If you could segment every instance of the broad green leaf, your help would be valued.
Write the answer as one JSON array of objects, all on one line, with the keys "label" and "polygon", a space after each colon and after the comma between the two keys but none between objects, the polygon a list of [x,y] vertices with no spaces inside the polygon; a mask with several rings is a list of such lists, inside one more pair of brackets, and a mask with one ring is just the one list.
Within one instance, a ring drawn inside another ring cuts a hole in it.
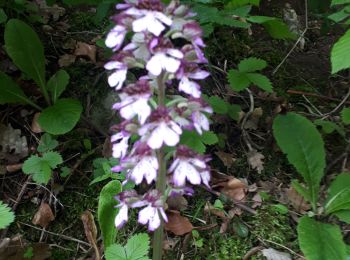
[{"label": "broad green leaf", "polygon": [[349,123],[350,125],[350,108],[344,108],[341,112],[341,116],[343,123],[348,125]]},{"label": "broad green leaf", "polygon": [[350,174],[346,173],[341,173],[343,174],[339,174],[331,184],[328,191],[328,196],[327,200],[325,204],[325,210],[327,214],[329,214],[342,210],[350,210]]},{"label": "broad green leaf", "polygon": [[43,110],[39,117],[38,121],[41,127],[47,132],[51,134],[56,135],[64,134],[72,130],[79,120],[80,119],[80,115],[82,111],[82,107],[79,101],[72,99],[59,99],[54,105]]},{"label": "broad green leaf", "polygon": [[337,218],[341,221],[346,222],[344,223],[350,224],[350,210],[342,210],[332,213],[333,215],[337,216]]},{"label": "broad green leaf", "polygon": [[249,28],[250,26],[250,24],[246,22],[235,19],[231,17],[220,16],[213,19],[213,23],[214,22],[220,25],[224,25],[232,27],[243,28]]},{"label": "broad green leaf", "polygon": [[45,133],[41,138],[39,144],[37,148],[37,151],[41,153],[49,151],[55,149],[58,145],[58,141],[54,139],[53,139],[51,135],[47,133]]},{"label": "broad green leaf", "polygon": [[289,113],[286,115],[280,115],[275,118],[273,125],[273,134],[281,150],[286,154],[289,161],[303,177],[307,185],[310,201],[315,210],[318,197],[320,182],[324,174],[325,162],[325,155],[324,144],[320,134],[317,130],[314,124],[304,117],[294,113]]},{"label": "broad green leaf", "polygon": [[345,4],[350,3],[350,0],[332,0],[331,5],[332,6],[341,4]]},{"label": "broad green leaf", "polygon": [[55,103],[66,88],[69,82],[70,77],[68,73],[64,70],[60,70],[54,74],[49,80],[47,83],[47,90],[50,92],[53,103]]},{"label": "broad green leaf", "polygon": [[290,32],[288,27],[282,20],[278,19],[273,19],[275,20],[270,20],[263,23],[262,24],[268,32],[270,35],[272,37],[276,39],[295,39],[297,38],[296,35]]},{"label": "broad green leaf", "polygon": [[340,135],[344,137],[345,136],[345,132],[344,129],[337,124],[333,122],[319,119],[318,119],[314,121],[314,124],[321,127],[323,132],[327,134],[330,134],[334,132],[335,131],[337,131]]},{"label": "broad green leaf", "polygon": [[41,89],[45,89],[45,62],[44,49],[42,44],[38,36],[34,30],[28,25],[22,21],[17,19],[10,19],[6,25],[4,34],[6,51],[13,61],[17,67],[33,79],[38,85]]},{"label": "broad green leaf", "polygon": [[128,259],[145,259],[149,258],[147,256],[150,248],[149,243],[150,243],[148,234],[143,233],[132,236],[130,239],[128,239],[125,249]]},{"label": "broad green leaf", "polygon": [[232,8],[228,6],[226,6],[224,10],[220,11],[221,16],[222,15],[237,16],[242,17],[246,17],[250,12],[252,8],[252,6],[250,5],[246,5],[236,8]]},{"label": "broad green leaf", "polygon": [[307,216],[303,216],[300,220],[297,228],[299,244],[301,249],[308,260],[346,260],[346,249],[345,244],[343,240],[340,228],[338,226],[319,222]]},{"label": "broad green leaf", "polygon": [[266,91],[267,92],[272,92],[272,88],[273,88],[270,80],[265,76],[259,73],[247,73],[246,76],[253,84]]},{"label": "broad green leaf", "polygon": [[241,91],[245,89],[250,85],[250,81],[247,77],[245,73],[241,73],[238,71],[233,69],[228,71],[228,80],[231,88],[235,91]]},{"label": "broad green leaf", "polygon": [[261,16],[250,16],[246,18],[249,22],[260,24],[264,23],[268,21],[269,21],[277,19],[275,17]]},{"label": "broad green leaf", "polygon": [[308,201],[311,201],[312,200],[310,196],[310,194],[306,188],[296,180],[292,180],[291,184],[294,189]]},{"label": "broad green leaf", "polygon": [[334,45],[331,51],[331,55],[332,73],[334,74],[340,71],[341,70],[346,69],[350,67],[350,28]]},{"label": "broad green leaf", "polygon": [[228,111],[228,106],[229,104],[225,101],[219,97],[217,96],[211,96],[208,101],[208,102],[212,108],[215,113],[222,114],[226,114]]},{"label": "broad green leaf", "polygon": [[56,152],[46,152],[48,153],[44,153],[42,157],[37,156],[33,155],[24,162],[22,169],[25,174],[31,174],[33,178],[34,181],[41,184],[47,184],[49,180],[51,177],[52,169],[55,169],[59,164],[63,163],[63,159],[62,159],[61,155]]},{"label": "broad green leaf", "polygon": [[[105,250],[105,254],[106,260],[129,260],[127,257],[124,247],[118,244],[114,244],[110,246]],[[110,227],[113,228],[115,227]]]},{"label": "broad green leaf", "polygon": [[332,20],[337,23],[341,22],[342,21],[350,16],[350,5],[345,7],[339,11],[328,16],[328,18]]},{"label": "broad green leaf", "polygon": [[237,7],[247,5],[253,4],[251,5],[259,6],[260,2],[260,0],[232,0],[229,2],[229,6],[232,7]]},{"label": "broad green leaf", "polygon": [[113,197],[122,191],[122,187],[120,181],[114,180],[106,184],[102,189],[99,197],[98,210],[98,220],[102,235],[104,246],[106,249],[115,242],[117,231],[114,227],[114,220],[117,214],[118,209],[114,207],[117,204],[115,198]]},{"label": "broad green leaf", "polygon": [[14,217],[15,218],[13,213],[9,207],[1,201],[0,202],[0,229],[6,228],[9,225],[14,221]]},{"label": "broad green leaf", "polygon": [[267,62],[264,60],[253,57],[250,57],[239,62],[238,67],[239,72],[253,72],[255,71],[264,69],[267,65]]},{"label": "broad green leaf", "polygon": [[18,103],[22,104],[27,103],[32,103],[30,99],[26,96],[22,89],[8,76],[4,73],[0,71],[0,104],[13,103]]},{"label": "broad green leaf", "polygon": [[8,17],[7,16],[4,10],[2,9],[4,8],[0,8],[0,24],[2,24],[6,22]]},{"label": "broad green leaf", "polygon": [[218,138],[216,134],[214,132],[210,131],[205,131],[207,132],[203,132],[203,134],[201,136],[201,140],[204,144],[209,145],[213,145],[217,143],[218,143]]}]

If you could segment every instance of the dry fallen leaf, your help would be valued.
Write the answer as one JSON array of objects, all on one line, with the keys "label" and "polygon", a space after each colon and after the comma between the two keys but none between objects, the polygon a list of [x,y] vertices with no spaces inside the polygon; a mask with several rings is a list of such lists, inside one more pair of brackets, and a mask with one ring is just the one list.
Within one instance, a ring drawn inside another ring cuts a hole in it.
[{"label": "dry fallen leaf", "polygon": [[188,204],[188,203],[184,196],[176,194],[177,195],[170,196],[168,197],[167,202],[168,208],[174,210],[185,210],[187,208]]},{"label": "dry fallen leaf", "polygon": [[35,225],[39,225],[44,228],[46,228],[49,224],[49,223],[55,219],[55,217],[52,211],[50,205],[44,202],[42,202],[38,210],[34,216],[32,220],[32,223]]},{"label": "dry fallen leaf", "polygon": [[74,63],[76,59],[76,56],[74,55],[69,54],[65,54],[60,57],[58,62],[60,67],[67,67]]},{"label": "dry fallen leaf", "polygon": [[236,178],[232,177],[226,182],[222,182],[217,185],[222,187],[220,191],[225,195],[231,199],[235,201],[241,201],[245,198],[247,189],[247,185],[242,181]]},{"label": "dry fallen leaf", "polygon": [[232,167],[232,166],[236,160],[232,155],[233,154],[222,152],[223,151],[219,151],[215,152],[215,153],[223,163],[225,166],[229,168]]},{"label": "dry fallen leaf", "polygon": [[38,119],[41,113],[39,112],[35,113],[35,114],[32,121],[31,128],[32,132],[37,133],[42,133],[43,131],[38,122]]},{"label": "dry fallen leaf", "polygon": [[255,108],[253,112],[250,116],[248,120],[246,122],[244,126],[245,129],[249,129],[256,130],[258,128],[258,124],[260,119],[263,114],[263,112],[262,108]]},{"label": "dry fallen leaf", "polygon": [[6,167],[6,171],[10,173],[16,172],[22,169],[23,163],[19,163],[17,164],[7,165]]},{"label": "dry fallen leaf", "polygon": [[248,162],[254,170],[255,169],[260,174],[264,169],[263,163],[264,165],[263,159],[265,158],[264,155],[258,152],[254,149],[249,152],[248,152],[247,156]]},{"label": "dry fallen leaf", "polygon": [[251,207],[254,209],[262,205],[262,199],[259,193],[256,193],[253,197],[252,199],[254,203],[253,204]]},{"label": "dry fallen leaf", "polygon": [[292,259],[290,254],[288,253],[278,251],[272,248],[267,248],[269,249],[264,249],[261,251],[263,255],[264,256],[265,256],[267,260],[290,260]]},{"label": "dry fallen leaf", "polygon": [[305,212],[311,208],[310,204],[306,202],[302,196],[291,186],[289,189],[286,189],[286,193],[289,201],[295,210],[300,213],[304,213]]},{"label": "dry fallen leaf", "polygon": [[68,49],[72,50],[75,49],[76,45],[77,45],[77,41],[71,38],[70,38],[65,42],[63,43],[62,48],[64,49]]},{"label": "dry fallen leaf", "polygon": [[190,232],[193,230],[193,227],[191,223],[188,219],[187,217],[184,217],[180,215],[180,212],[176,211],[168,211],[167,213],[168,221],[169,222],[165,223],[165,230],[169,231],[175,234],[180,236]]},{"label": "dry fallen leaf", "polygon": [[84,227],[85,234],[91,246],[94,248],[96,256],[96,259],[101,259],[98,247],[97,246],[97,230],[93,215],[92,214],[89,210],[87,210],[81,215],[81,219],[83,223]]},{"label": "dry fallen leaf", "polygon": [[208,214],[209,212],[212,216],[213,215],[220,217],[220,218],[224,219],[226,218],[225,213],[223,210],[216,208],[209,202],[208,201],[205,205],[204,210],[204,212]]},{"label": "dry fallen leaf", "polygon": [[90,45],[86,43],[82,42],[77,42],[76,48],[74,54],[74,55],[79,56],[85,56],[89,57],[89,58],[92,62],[96,63],[96,46],[94,45]]}]

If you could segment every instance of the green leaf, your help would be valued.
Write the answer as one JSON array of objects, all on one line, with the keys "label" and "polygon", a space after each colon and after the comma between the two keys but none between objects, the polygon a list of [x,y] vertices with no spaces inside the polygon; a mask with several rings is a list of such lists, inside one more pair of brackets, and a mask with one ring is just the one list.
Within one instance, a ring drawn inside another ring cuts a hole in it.
[{"label": "green leaf", "polygon": [[47,132],[51,134],[56,135],[64,134],[72,130],[79,120],[80,119],[80,115],[82,111],[82,107],[79,101],[72,99],[59,99],[54,105],[43,110],[39,117],[38,121],[41,127]]},{"label": "green leaf", "polygon": [[60,154],[56,152],[46,152],[48,153],[44,153],[42,157],[39,157],[35,155],[33,155],[24,162],[22,169],[25,174],[31,174],[33,178],[34,181],[41,184],[47,184],[49,180],[51,177],[52,169],[55,169],[59,164],[63,163],[63,160]]},{"label": "green leaf", "polygon": [[350,5],[345,7],[339,11],[328,16],[328,18],[332,20],[337,23],[338,23],[349,17],[350,13]]},{"label": "green leaf", "polygon": [[337,216],[337,218],[341,221],[346,222],[344,223],[350,224],[350,210],[342,210],[332,213],[333,215]]},{"label": "green leaf", "polygon": [[261,24],[269,21],[277,19],[275,17],[263,16],[248,16],[250,17],[245,18],[249,21],[253,23]]},{"label": "green leaf", "polygon": [[333,122],[319,119],[318,119],[314,121],[314,124],[321,127],[323,132],[327,134],[330,134],[334,132],[335,131],[337,131],[340,135],[344,137],[345,136],[345,132],[344,129],[337,124]]},{"label": "green leaf", "polygon": [[207,132],[203,132],[203,134],[201,136],[201,140],[204,144],[209,145],[213,145],[217,143],[218,143],[218,138],[216,134],[214,132],[210,131],[205,131]]},{"label": "green leaf", "polygon": [[322,259],[327,260],[335,259],[340,260],[346,260],[346,249],[345,244],[343,241],[342,235],[339,227],[335,225],[325,224],[321,222],[316,221],[308,216],[303,216],[300,220],[297,228],[299,244],[301,249],[305,255],[306,259],[311,260],[318,260]]},{"label": "green leaf", "polygon": [[269,20],[263,23],[262,24],[268,32],[270,35],[272,37],[276,39],[296,39],[296,35],[290,32],[288,27],[282,20],[278,19],[273,19],[275,20]]},{"label": "green leaf", "polygon": [[6,14],[3,9],[4,8],[0,8],[0,24],[2,24],[6,22],[8,18]]},{"label": "green leaf", "polygon": [[343,123],[348,125],[349,123],[350,125],[350,108],[344,108],[341,112],[341,116]]},{"label": "green leaf", "polygon": [[240,120],[239,119],[239,115],[241,111],[241,107],[239,105],[233,104],[229,104],[228,109],[228,114],[230,118],[236,121]]},{"label": "green leaf", "polygon": [[[114,244],[106,248],[105,254],[106,260],[129,260],[127,257],[126,253],[124,249],[125,248],[118,244]],[[112,228],[114,228],[113,226]]]},{"label": "green leaf", "polygon": [[13,103],[25,104],[26,103],[32,103],[32,101],[28,98],[20,87],[8,76],[4,73],[0,71],[0,104]]},{"label": "green leaf", "polygon": [[350,28],[334,45],[331,51],[331,55],[332,73],[334,74],[340,71],[341,70],[346,69],[350,67]]},{"label": "green leaf", "polygon": [[255,71],[264,69],[267,65],[267,62],[264,60],[253,57],[250,57],[239,62],[238,67],[239,72],[253,72]]},{"label": "green leaf", "polygon": [[332,0],[331,5],[332,6],[337,5],[350,3],[350,0]]},{"label": "green leaf", "polygon": [[199,153],[202,154],[205,152],[206,148],[206,147],[201,140],[200,135],[199,135],[194,131],[184,131],[182,135],[181,136],[180,143],[186,145],[190,148]]},{"label": "green leaf", "polygon": [[241,91],[245,89],[250,85],[250,81],[247,77],[245,73],[240,73],[239,71],[232,69],[233,70],[229,70],[228,75],[227,77],[231,88],[235,91]]},{"label": "green leaf", "polygon": [[116,201],[113,197],[122,191],[122,187],[120,181],[114,180],[106,184],[102,189],[99,197],[98,210],[98,220],[102,235],[104,247],[107,248],[115,242],[117,232],[114,226],[114,220],[118,212],[118,209],[113,207],[116,205]]},{"label": "green leaf", "polygon": [[309,199],[315,210],[318,197],[320,182],[324,174],[325,162],[325,155],[324,144],[320,134],[317,130],[314,124],[304,117],[294,113],[289,113],[286,115],[280,115],[275,118],[273,125],[273,134],[281,150],[286,154],[289,161],[303,177],[308,187]]},{"label": "green leaf", "polygon": [[71,173],[71,172],[70,168],[69,168],[65,166],[61,168],[60,177],[65,178]]},{"label": "green leaf", "polygon": [[0,201],[0,229],[6,228],[9,225],[13,222],[15,217],[14,214],[8,206],[2,203],[4,202]]},{"label": "green leaf", "polygon": [[331,184],[328,191],[328,197],[325,204],[325,210],[327,214],[329,214],[342,210],[350,210],[350,174],[346,173],[341,173],[343,174],[339,174]]},{"label": "green leaf", "polygon": [[55,103],[66,88],[69,82],[70,77],[68,73],[64,70],[60,70],[54,74],[49,80],[47,83],[47,90],[51,93],[51,97],[54,104]]},{"label": "green leaf", "polygon": [[125,249],[128,259],[146,259],[149,257],[147,257],[149,250],[149,243],[150,243],[148,234],[142,233],[133,236],[129,239],[125,247]]},{"label": "green leaf", "polygon": [[247,73],[246,76],[253,84],[258,86],[260,88],[266,91],[267,92],[272,92],[272,85],[270,80],[265,76],[259,73]]},{"label": "green leaf", "polygon": [[237,7],[251,4],[257,6],[259,6],[260,2],[260,0],[233,0],[231,1],[230,2],[230,7]]},{"label": "green leaf", "polygon": [[22,21],[17,19],[10,19],[6,25],[4,34],[6,51],[13,61],[17,67],[25,73],[35,81],[41,89],[45,89],[45,62],[44,49],[42,44],[38,36],[34,30],[28,25]]},{"label": "green leaf", "polygon": [[45,133],[41,138],[39,144],[37,148],[37,151],[41,153],[46,152],[52,150],[54,150],[58,145],[59,144],[57,140],[53,139],[51,135],[47,133]]},{"label": "green leaf", "polygon": [[309,201],[313,200],[311,199],[309,191],[301,184],[296,180],[292,180],[291,184],[294,189],[308,201]]},{"label": "green leaf", "polygon": [[228,103],[219,97],[217,96],[211,96],[208,101],[208,102],[212,108],[215,113],[222,114],[226,114],[228,111]]}]

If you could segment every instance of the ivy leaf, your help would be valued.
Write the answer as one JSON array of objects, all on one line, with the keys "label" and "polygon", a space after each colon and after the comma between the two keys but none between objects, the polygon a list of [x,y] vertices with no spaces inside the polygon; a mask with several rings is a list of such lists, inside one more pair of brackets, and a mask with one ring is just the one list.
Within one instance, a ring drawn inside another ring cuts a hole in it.
[{"label": "ivy leaf", "polygon": [[253,57],[250,57],[239,62],[238,67],[239,72],[253,72],[255,71],[264,69],[267,65],[267,62],[264,60]]},{"label": "ivy leaf", "polygon": [[0,201],[0,229],[6,228],[9,225],[14,221],[14,214],[8,206],[2,203],[4,202]]},{"label": "ivy leaf", "polygon": [[128,259],[148,259],[147,254],[148,256],[149,248],[150,248],[149,243],[150,243],[148,234],[142,233],[133,236],[129,239],[125,247],[126,253],[128,257]]},{"label": "ivy leaf", "polygon": [[343,123],[348,125],[349,123],[350,125],[350,108],[344,108],[341,112],[341,116]]},{"label": "ivy leaf", "polygon": [[325,210],[327,214],[329,214],[342,210],[350,210],[350,174],[346,173],[341,173],[343,174],[339,174],[336,178],[331,184],[328,191],[328,197],[325,206]]},{"label": "ivy leaf", "polygon": [[38,85],[41,89],[45,89],[45,62],[44,49],[42,44],[38,36],[34,30],[28,25],[22,21],[17,19],[12,19],[7,22],[5,29],[4,35],[6,51],[13,61],[18,68],[32,78]]},{"label": "ivy leaf", "polygon": [[13,103],[25,104],[26,103],[32,103],[32,101],[28,98],[20,87],[19,87],[17,83],[13,81],[11,77],[7,76],[4,72],[0,72],[0,104]]},{"label": "ivy leaf", "polygon": [[66,88],[69,82],[70,77],[68,73],[64,70],[60,70],[54,74],[49,80],[47,83],[47,89],[51,94],[51,98],[52,96],[53,103],[55,103]]},{"label": "ivy leaf", "polygon": [[45,133],[41,138],[39,144],[37,148],[37,151],[41,153],[46,152],[52,150],[54,150],[58,145],[59,144],[57,140],[53,139],[51,135],[47,133]]},{"label": "ivy leaf", "polygon": [[114,220],[118,212],[118,209],[114,207],[116,205],[116,201],[113,197],[122,191],[122,187],[120,181],[114,180],[106,184],[102,189],[100,193],[98,205],[98,220],[102,235],[104,247],[107,248],[114,243],[116,238],[117,232],[115,228],[110,228],[114,226]]},{"label": "ivy leaf", "polygon": [[247,73],[246,76],[251,82],[267,92],[272,92],[272,85],[269,79],[265,76],[259,73]]},{"label": "ivy leaf", "polygon": [[273,125],[273,134],[281,150],[286,154],[289,161],[303,177],[308,187],[309,196],[305,199],[309,199],[315,210],[318,197],[320,182],[324,174],[325,162],[325,155],[324,144],[321,136],[314,124],[304,117],[294,113],[289,113],[286,115],[280,115],[275,118]]},{"label": "ivy leaf", "polygon": [[241,91],[245,89],[250,85],[250,81],[247,77],[245,73],[240,73],[239,71],[232,69],[230,71],[229,69],[228,75],[227,77],[230,84],[230,87],[235,91]]},{"label": "ivy leaf", "polygon": [[339,227],[335,225],[327,224],[320,222],[316,221],[308,216],[303,216],[300,220],[297,228],[299,244],[301,249],[305,255],[306,259],[310,260],[329,259],[346,260],[346,247],[342,237],[341,231]]},{"label": "ivy leaf", "polygon": [[346,69],[350,67],[350,28],[334,45],[331,51],[331,55],[332,73],[334,74],[340,71],[341,70]]},{"label": "ivy leaf", "polygon": [[43,110],[39,117],[38,121],[41,127],[47,132],[51,134],[56,135],[64,134],[72,130],[79,120],[80,119],[80,115],[82,111],[82,107],[79,101],[72,99],[59,99],[54,105],[47,108]]}]

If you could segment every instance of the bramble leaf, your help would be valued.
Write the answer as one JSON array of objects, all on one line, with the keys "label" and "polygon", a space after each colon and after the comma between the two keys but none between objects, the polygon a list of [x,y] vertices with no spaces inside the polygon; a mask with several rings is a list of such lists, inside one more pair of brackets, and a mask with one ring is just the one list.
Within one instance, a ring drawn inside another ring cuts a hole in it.
[{"label": "bramble leaf", "polygon": [[334,74],[344,69],[350,68],[350,28],[334,45],[331,52],[331,56],[332,72]]},{"label": "bramble leaf", "polygon": [[8,206],[1,201],[0,202],[0,229],[6,228],[9,225],[14,221],[14,214]]},{"label": "bramble leaf", "polygon": [[239,62],[238,67],[239,72],[253,72],[264,69],[267,65],[267,62],[264,60],[253,57],[250,57]]},{"label": "bramble leaf", "polygon": [[230,84],[230,87],[235,91],[241,91],[245,89],[250,85],[250,81],[247,77],[245,73],[240,73],[239,71],[232,69],[230,71],[229,69],[228,75],[227,77]]}]

